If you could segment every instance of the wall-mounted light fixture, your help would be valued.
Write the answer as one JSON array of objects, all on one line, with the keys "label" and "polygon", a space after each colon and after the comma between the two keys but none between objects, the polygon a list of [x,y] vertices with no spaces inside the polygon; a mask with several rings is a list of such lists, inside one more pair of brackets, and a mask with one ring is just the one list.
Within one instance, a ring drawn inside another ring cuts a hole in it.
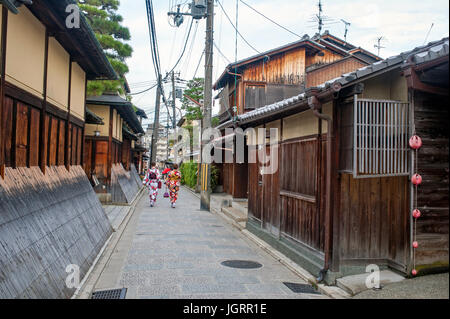
[{"label": "wall-mounted light fixture", "polygon": [[98,128],[98,123],[95,132],[94,130],[94,134],[96,137],[100,136],[100,132]]}]

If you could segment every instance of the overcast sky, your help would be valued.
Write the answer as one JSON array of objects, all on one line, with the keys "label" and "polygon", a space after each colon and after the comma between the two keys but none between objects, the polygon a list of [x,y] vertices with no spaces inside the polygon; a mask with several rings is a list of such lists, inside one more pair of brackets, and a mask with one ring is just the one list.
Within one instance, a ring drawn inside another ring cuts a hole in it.
[{"label": "overcast sky", "polygon": [[[363,1],[347,0],[322,0],[323,13],[331,23],[322,28],[343,39],[345,29],[341,19],[351,22],[346,41],[375,53],[377,37],[383,36],[385,40],[380,44],[386,48],[380,50],[380,56],[386,58],[423,44],[432,23],[435,23],[428,36],[427,43],[448,36],[449,24],[449,0],[367,0]],[[134,50],[133,57],[127,60],[130,70],[127,78],[133,92],[139,92],[156,82],[152,63],[145,4],[145,0],[122,0],[119,12],[123,17],[125,26],[129,27],[132,38],[130,44]],[[317,31],[317,24],[310,22],[314,14],[318,13],[317,0],[243,0],[248,4],[296,34],[313,36]],[[186,16],[184,22],[179,28],[171,26],[167,13],[170,9],[176,10],[175,4],[182,4],[181,11],[188,12],[187,0],[153,0],[156,29],[163,75],[171,69],[181,54],[191,18]],[[297,36],[279,27],[256,13],[239,1],[238,6],[238,30],[254,48],[261,52],[298,40]],[[214,48],[213,69],[213,81],[218,78],[228,63],[236,59],[235,52],[236,34],[219,5],[216,2],[214,24],[214,40],[224,57]],[[205,19],[194,21],[186,51],[176,69],[182,79],[188,80],[192,78],[198,66],[196,76],[204,77],[204,59],[200,61],[205,42]],[[133,97],[133,103],[146,110],[149,120],[143,123],[153,121],[156,88],[146,93]],[[238,36],[237,53],[238,60],[257,53]],[[231,21],[236,22],[236,0],[220,0]],[[161,105],[161,119],[166,119],[165,105]],[[168,84],[164,90],[167,98],[171,90]],[[219,111],[217,105],[212,113]]]}]

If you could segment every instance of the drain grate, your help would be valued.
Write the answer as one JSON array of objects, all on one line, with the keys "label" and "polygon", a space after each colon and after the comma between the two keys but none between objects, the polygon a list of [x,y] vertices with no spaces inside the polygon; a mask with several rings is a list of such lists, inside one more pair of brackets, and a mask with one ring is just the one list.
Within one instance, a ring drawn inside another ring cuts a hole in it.
[{"label": "drain grate", "polygon": [[316,294],[320,294],[319,292],[314,289],[311,285],[307,284],[303,284],[288,282],[283,282],[283,284],[289,288],[289,289],[295,293],[301,293]]},{"label": "drain grate", "polygon": [[263,265],[259,263],[254,261],[240,260],[229,260],[221,262],[222,265],[227,267],[245,269],[250,269],[261,268],[262,266]]},{"label": "drain grate", "polygon": [[121,289],[116,289],[108,290],[96,291],[92,293],[92,295],[91,299],[125,299],[127,288],[123,288]]}]

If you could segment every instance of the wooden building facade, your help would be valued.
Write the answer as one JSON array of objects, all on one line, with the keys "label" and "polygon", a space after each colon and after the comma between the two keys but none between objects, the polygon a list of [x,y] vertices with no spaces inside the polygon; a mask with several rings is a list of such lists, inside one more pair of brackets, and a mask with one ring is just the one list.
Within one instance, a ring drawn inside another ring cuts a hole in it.
[{"label": "wooden building facade", "polygon": [[[388,267],[407,275],[414,268],[423,273],[448,269],[448,123],[448,38],[367,66],[311,88],[296,96],[236,117],[236,123],[243,128],[263,128],[260,132],[248,136],[248,144],[255,144],[260,133],[266,135],[260,140],[265,142],[268,128],[277,128],[279,133],[272,146],[266,143],[266,152],[259,152],[257,147],[250,150],[260,161],[248,164],[249,204],[249,217],[247,228],[280,250],[321,279],[332,284],[337,277],[364,272],[367,265],[376,263],[381,269]],[[422,137],[423,143],[416,156],[407,143],[414,133]],[[268,158],[271,162],[278,161],[278,169],[272,174],[261,174],[262,163]],[[416,171],[424,178],[416,194],[410,178]],[[416,220],[411,216],[416,204],[423,216]],[[420,247],[412,248],[412,241],[418,241]]]},{"label": "wooden building facade", "polygon": [[0,169],[0,298],[70,298],[75,290],[65,286],[66,266],[74,263],[79,266],[81,279],[86,274],[100,250],[112,232],[111,226],[82,169],[86,113],[85,98],[87,80],[100,79],[115,79],[116,75],[87,21],[81,15],[79,29],[66,28],[67,6],[77,4],[71,0],[42,0],[17,7],[22,2],[0,1],[0,10]]},{"label": "wooden building facade", "polygon": [[[219,120],[220,120],[219,128],[223,128],[233,126],[236,116],[291,97],[304,92],[307,88],[369,64],[380,59],[364,50],[365,60],[348,52],[355,47],[326,32],[321,36],[310,37],[306,35],[299,41],[248,58],[229,65],[222,74],[214,85],[214,89],[221,90],[219,94],[220,102]],[[236,198],[248,198],[249,186],[241,177],[246,177],[248,168],[246,163],[229,163],[220,165],[224,190]]]},{"label": "wooden building facade", "polygon": [[[85,116],[85,89],[87,80],[102,77],[114,78],[115,74],[99,47],[94,50],[85,42],[83,46],[77,36],[69,36],[67,30],[55,16],[48,14],[44,3],[20,8],[20,14],[10,14],[5,6],[0,20],[2,36],[1,48],[2,52],[1,96],[2,100],[1,119],[0,167],[23,167],[40,166],[44,172],[45,166],[60,165],[82,165],[83,139]],[[89,53],[92,58],[79,58]],[[57,31],[63,27],[63,32]]]},{"label": "wooden building facade", "polygon": [[[106,93],[101,96],[93,96],[87,98],[87,105],[90,110],[103,120],[104,125],[92,124],[86,124],[86,141],[84,147],[84,168],[88,177],[92,182],[97,193],[112,194],[112,199],[104,199],[107,201],[119,202],[125,198],[123,196],[115,197],[117,193],[114,189],[122,186],[114,185],[113,181],[118,179],[112,176],[116,173],[125,174],[135,168],[136,174],[141,164],[141,155],[146,149],[136,149],[139,139],[138,134],[144,134],[140,121],[132,104],[118,95],[111,93]],[[133,182],[133,189],[136,187]],[[140,187],[135,189],[136,192]]]}]

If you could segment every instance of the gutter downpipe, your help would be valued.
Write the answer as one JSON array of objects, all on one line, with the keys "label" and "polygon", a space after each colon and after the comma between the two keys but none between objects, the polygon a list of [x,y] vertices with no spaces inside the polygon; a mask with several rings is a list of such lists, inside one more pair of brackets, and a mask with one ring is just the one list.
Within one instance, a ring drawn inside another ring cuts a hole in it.
[{"label": "gutter downpipe", "polygon": [[[243,78],[242,74],[235,73],[231,72],[227,67],[226,70],[227,73],[236,77],[237,76],[241,77],[242,80]],[[237,109],[237,80],[235,83],[235,89],[234,87],[235,93],[235,99],[236,107]],[[233,122],[237,122],[236,121],[238,110],[236,109],[236,116],[231,116],[233,120]],[[228,111],[230,113],[228,108],[227,112]],[[235,66],[235,70],[237,69]]]},{"label": "gutter downpipe", "polygon": [[[324,263],[324,268],[320,270],[317,279],[318,282],[322,282],[329,268],[332,249],[332,226],[333,220],[331,203],[332,193],[331,195],[332,173],[332,164],[333,134],[333,119],[328,115],[321,113],[322,103],[319,99],[317,90],[310,90],[311,94],[308,98],[308,105],[313,112],[315,116],[322,120],[327,121],[327,148],[326,152],[327,156],[326,161],[326,188],[325,221]],[[338,82],[332,88],[333,99],[336,93],[340,91],[341,86]],[[326,96],[322,95],[321,97],[330,96],[329,92]]]}]

